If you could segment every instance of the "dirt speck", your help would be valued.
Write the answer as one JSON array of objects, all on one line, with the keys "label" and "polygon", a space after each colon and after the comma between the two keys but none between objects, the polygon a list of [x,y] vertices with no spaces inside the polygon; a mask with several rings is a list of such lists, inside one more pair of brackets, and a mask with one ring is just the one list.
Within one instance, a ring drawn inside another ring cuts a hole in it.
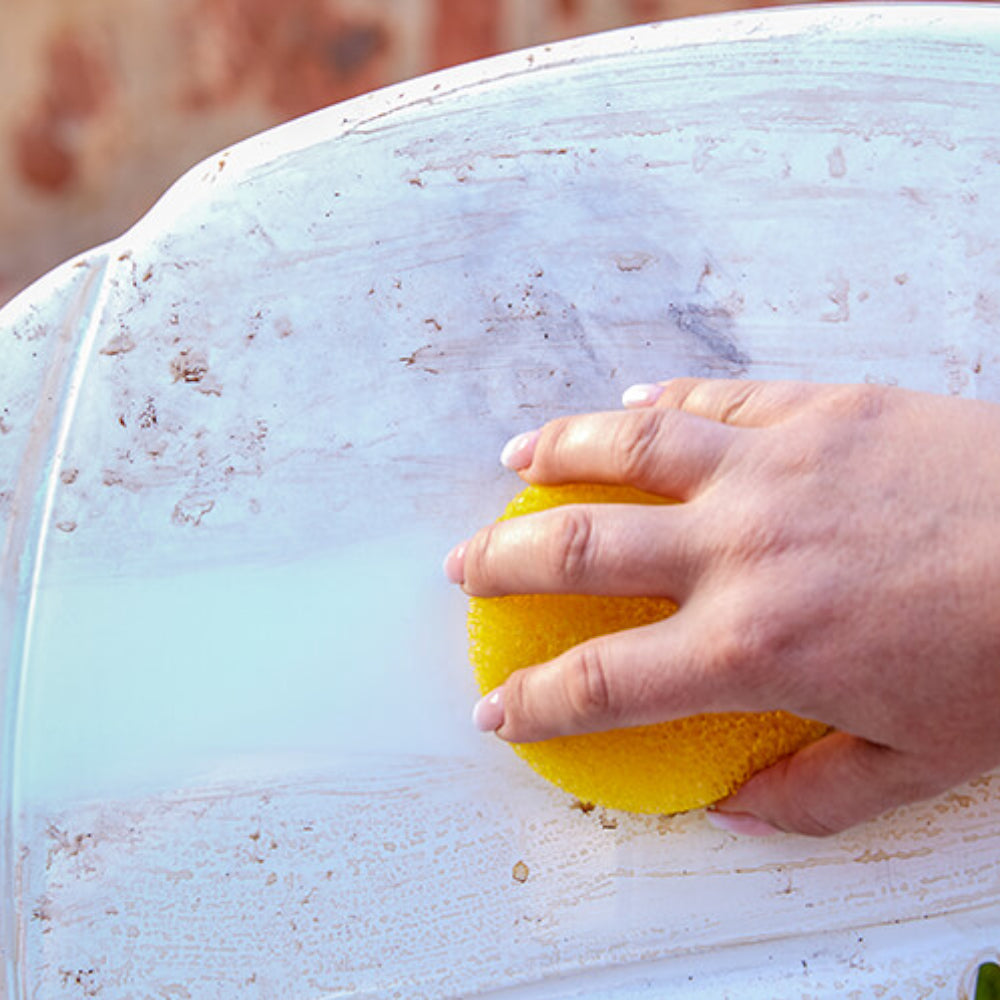
[{"label": "dirt speck", "polygon": [[838,145],[827,156],[829,174],[831,178],[837,179],[842,178],[846,175],[847,171],[846,159],[842,148]]},{"label": "dirt speck", "polygon": [[654,260],[653,256],[649,254],[641,252],[620,254],[615,257],[615,263],[619,271],[623,272],[635,272],[641,270]]},{"label": "dirt speck", "polygon": [[203,395],[220,397],[222,394],[222,385],[210,375],[197,385],[196,390]]},{"label": "dirt speck", "polygon": [[93,834],[88,832],[70,835],[68,831],[51,824],[47,829],[47,834],[54,843],[49,851],[49,863],[56,854],[63,853],[68,857],[78,857],[84,850],[95,845]]},{"label": "dirt speck", "polygon": [[106,356],[117,356],[131,352],[136,346],[134,342],[127,332],[123,332],[111,338],[100,350],[99,353]]},{"label": "dirt speck", "polygon": [[190,1000],[192,994],[186,987],[178,983],[172,983],[161,986],[158,991],[159,996],[167,1000]]},{"label": "dirt speck", "polygon": [[71,485],[77,481],[79,474],[79,470],[76,468],[64,468],[60,474],[60,480],[65,485]]},{"label": "dirt speck", "polygon": [[986,291],[981,290],[977,293],[974,303],[976,319],[994,328],[1000,320],[1000,299]]},{"label": "dirt speck", "polygon": [[596,806],[592,803],[583,801],[579,799],[575,799],[570,803],[570,808],[581,812],[587,814],[593,811]]},{"label": "dirt speck", "polygon": [[840,323],[850,321],[850,284],[848,279],[836,274],[828,279],[831,287],[826,298],[835,306],[835,310],[824,313],[820,317],[822,321],[832,323]]},{"label": "dirt speck", "polygon": [[430,358],[440,358],[444,356],[444,353],[440,351],[432,353],[428,357],[428,352],[432,351],[432,344],[426,344],[413,351],[411,355],[400,357],[397,360],[402,363],[408,368],[416,367],[420,370],[433,375],[439,374],[440,369],[429,366],[426,362]]},{"label": "dirt speck", "polygon": [[152,397],[147,397],[145,404],[138,417],[139,426],[144,429],[150,429],[158,424],[156,405]]},{"label": "dirt speck", "polygon": [[59,972],[64,988],[74,984],[82,989],[82,995],[89,997],[97,996],[102,990],[103,986],[98,980],[98,972],[95,968],[81,969],[70,969],[60,968]]},{"label": "dirt speck", "polygon": [[170,362],[170,369],[174,382],[183,381],[187,383],[199,383],[204,379],[209,370],[208,357],[202,352],[187,348],[180,351],[178,355]]},{"label": "dirt speck", "polygon": [[512,872],[512,879],[520,884],[524,884],[528,879],[530,872],[528,867],[523,860],[519,860],[513,867]]},{"label": "dirt speck", "polygon": [[57,529],[67,534],[74,532],[77,527],[77,522],[72,520],[64,520],[56,523]]},{"label": "dirt speck", "polygon": [[204,517],[214,509],[215,500],[197,496],[187,496],[178,501],[171,515],[171,522],[179,526],[187,525],[194,527],[200,526]]}]

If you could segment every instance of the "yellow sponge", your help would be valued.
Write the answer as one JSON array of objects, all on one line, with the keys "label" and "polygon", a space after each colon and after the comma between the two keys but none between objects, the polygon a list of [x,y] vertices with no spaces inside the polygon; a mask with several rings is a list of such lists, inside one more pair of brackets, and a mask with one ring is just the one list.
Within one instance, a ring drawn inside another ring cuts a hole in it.
[{"label": "yellow sponge", "polygon": [[[674,813],[707,805],[728,795],[754,773],[821,736],[828,727],[779,711],[774,712],[706,714],[658,724],[514,745],[515,749],[538,773],[586,803],[642,813]],[[471,599],[468,620],[472,663],[483,694],[501,684],[515,669],[547,661],[588,638],[666,619],[677,607],[665,598],[598,597],[587,595],[514,595]],[[661,503],[670,502],[630,488],[582,484],[554,487],[529,486],[508,505],[501,520],[567,503]]]}]

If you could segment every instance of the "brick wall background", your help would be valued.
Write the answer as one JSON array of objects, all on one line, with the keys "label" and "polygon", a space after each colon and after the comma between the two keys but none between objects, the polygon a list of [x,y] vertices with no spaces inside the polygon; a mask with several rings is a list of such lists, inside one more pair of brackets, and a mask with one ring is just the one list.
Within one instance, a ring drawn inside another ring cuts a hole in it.
[{"label": "brick wall background", "polygon": [[442,67],[525,46],[641,22],[769,4],[770,0],[166,0],[3,0],[0,33],[0,303],[65,258],[121,233],[188,167],[230,143],[288,119],[375,88]]}]

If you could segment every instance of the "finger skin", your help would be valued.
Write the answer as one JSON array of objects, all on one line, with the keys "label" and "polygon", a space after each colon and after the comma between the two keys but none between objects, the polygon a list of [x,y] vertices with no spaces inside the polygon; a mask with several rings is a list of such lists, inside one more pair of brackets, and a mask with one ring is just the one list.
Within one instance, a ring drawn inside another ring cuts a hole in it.
[{"label": "finger skin", "polygon": [[758,710],[773,700],[766,688],[752,685],[752,677],[725,679],[726,675],[710,658],[712,654],[703,640],[707,630],[699,606],[688,604],[666,620],[586,641],[548,662],[513,672],[502,685],[503,721],[496,734],[510,742],[530,742],[558,736],[650,724],[704,712]]},{"label": "finger skin", "polygon": [[460,548],[449,570],[470,596],[493,597],[517,593],[584,593],[617,596],[653,596],[681,600],[687,596],[696,578],[698,561],[695,551],[696,532],[684,505],[672,505],[670,509],[618,504],[572,504],[495,523],[477,533]]},{"label": "finger skin", "polygon": [[530,462],[517,470],[530,483],[551,484],[581,482],[628,485],[669,498],[688,500],[707,486],[736,446],[741,432],[710,420],[663,407],[579,415],[555,420],[544,426],[534,439]]},{"label": "finger skin", "polygon": [[890,808],[914,801],[944,789],[928,783],[929,768],[916,759],[894,750],[842,732],[834,732],[755,775],[733,795],[716,806],[719,813],[752,817],[777,830],[811,836],[829,836],[874,817]]},{"label": "finger skin", "polygon": [[650,405],[662,408],[678,410],[707,419],[741,427],[764,427],[776,424],[800,411],[806,405],[830,391],[830,387],[818,384],[786,381],[763,381],[727,379],[678,378],[661,383],[659,393]]}]

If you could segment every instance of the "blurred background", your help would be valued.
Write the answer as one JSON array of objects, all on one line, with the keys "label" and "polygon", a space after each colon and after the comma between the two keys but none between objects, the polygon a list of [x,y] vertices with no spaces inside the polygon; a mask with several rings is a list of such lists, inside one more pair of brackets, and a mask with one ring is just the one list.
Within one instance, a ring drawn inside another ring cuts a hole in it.
[{"label": "blurred background", "polygon": [[513,49],[632,24],[771,4],[768,0],[3,0],[0,26],[0,304],[64,259],[122,233],[189,167],[222,148],[273,125],[373,89],[440,68]]}]

